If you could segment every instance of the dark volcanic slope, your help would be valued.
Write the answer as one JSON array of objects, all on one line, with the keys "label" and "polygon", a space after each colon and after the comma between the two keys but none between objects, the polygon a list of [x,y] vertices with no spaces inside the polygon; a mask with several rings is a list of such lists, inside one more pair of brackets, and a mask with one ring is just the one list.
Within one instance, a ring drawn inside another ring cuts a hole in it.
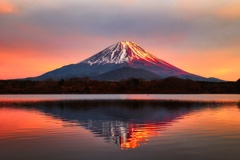
[{"label": "dark volcanic slope", "polygon": [[161,77],[156,74],[151,72],[143,69],[140,69],[128,67],[124,67],[119,69],[118,69],[107,72],[99,75],[95,77],[93,77],[93,79],[100,80],[119,80],[133,78],[146,79],[144,80],[158,79]]}]

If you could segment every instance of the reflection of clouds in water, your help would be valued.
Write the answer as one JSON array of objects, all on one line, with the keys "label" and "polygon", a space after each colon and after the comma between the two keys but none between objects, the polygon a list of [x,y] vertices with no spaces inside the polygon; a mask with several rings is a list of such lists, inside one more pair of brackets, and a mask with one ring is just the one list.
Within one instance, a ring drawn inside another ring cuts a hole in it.
[{"label": "reflection of clouds in water", "polygon": [[240,102],[237,104],[239,108],[240,110]]}]

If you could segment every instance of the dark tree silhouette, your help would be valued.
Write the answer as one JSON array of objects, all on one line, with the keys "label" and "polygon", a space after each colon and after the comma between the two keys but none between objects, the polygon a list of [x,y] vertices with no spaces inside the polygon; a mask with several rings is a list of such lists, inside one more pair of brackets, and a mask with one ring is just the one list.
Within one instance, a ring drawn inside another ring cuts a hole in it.
[{"label": "dark tree silhouette", "polygon": [[63,80],[57,81],[51,80],[41,81],[19,80],[0,80],[0,94],[31,94],[66,93],[64,94],[75,93],[82,94],[87,93],[92,94],[115,93],[144,93],[152,93],[156,94],[165,93],[236,93],[240,93],[240,79],[235,82],[205,82],[180,79],[175,77],[171,77],[165,79],[146,81],[138,79],[130,79],[118,81],[100,81],[92,80],[88,78],[74,78]]},{"label": "dark tree silhouette", "polygon": [[240,92],[240,80],[239,78],[236,82],[237,87],[238,91],[239,94]]}]

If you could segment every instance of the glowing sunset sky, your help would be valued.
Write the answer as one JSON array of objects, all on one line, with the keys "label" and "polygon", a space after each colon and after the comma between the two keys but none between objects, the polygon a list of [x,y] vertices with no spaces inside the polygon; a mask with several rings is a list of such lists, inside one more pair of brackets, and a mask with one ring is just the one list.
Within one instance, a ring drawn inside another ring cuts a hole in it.
[{"label": "glowing sunset sky", "polygon": [[150,0],[146,1],[142,0],[47,0],[0,0],[0,79],[19,78],[37,76],[49,71],[71,63],[77,63],[95,54],[105,48],[113,44],[123,40],[135,42],[154,55],[186,71],[206,77],[215,77],[227,80],[236,81],[240,76],[240,0]]}]

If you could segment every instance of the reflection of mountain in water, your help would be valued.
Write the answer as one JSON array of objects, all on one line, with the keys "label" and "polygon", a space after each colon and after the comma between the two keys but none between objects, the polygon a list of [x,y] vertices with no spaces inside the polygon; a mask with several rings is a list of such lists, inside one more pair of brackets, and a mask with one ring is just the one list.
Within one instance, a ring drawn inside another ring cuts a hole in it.
[{"label": "reflection of mountain in water", "polygon": [[102,137],[108,142],[113,143],[120,145],[121,149],[134,148],[140,145],[140,143],[147,141],[151,137],[159,135],[161,130],[162,130],[178,119],[182,117],[182,116],[199,108],[199,105],[195,104],[191,104],[159,103],[150,103],[142,101],[138,102],[129,102],[125,103],[111,102],[83,102],[60,102],[39,104],[38,108],[45,113],[49,114],[55,117],[60,118],[65,121],[77,123],[77,124],[89,130],[97,136]]}]

